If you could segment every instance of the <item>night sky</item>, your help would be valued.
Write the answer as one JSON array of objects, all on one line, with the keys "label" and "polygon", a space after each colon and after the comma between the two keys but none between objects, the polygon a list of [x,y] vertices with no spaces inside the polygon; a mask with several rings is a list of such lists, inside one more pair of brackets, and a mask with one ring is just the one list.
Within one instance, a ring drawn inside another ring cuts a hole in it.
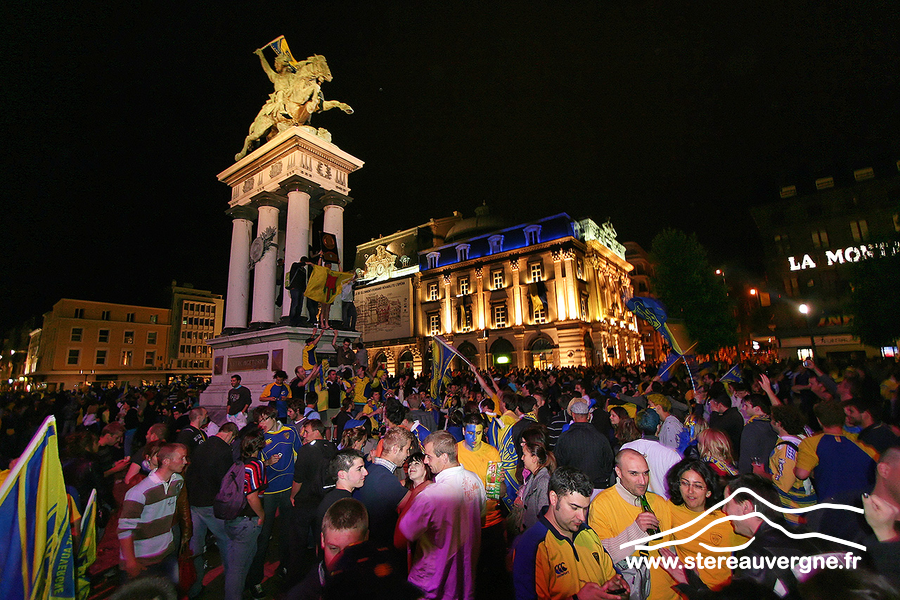
[{"label": "night sky", "polygon": [[697,232],[715,264],[734,272],[760,273],[759,237],[746,207],[776,199],[781,184],[810,189],[816,176],[850,176],[854,169],[900,159],[900,2],[858,1],[756,2],[739,10],[729,3],[635,2],[503,3],[476,8],[470,3],[208,2],[208,10],[169,7],[196,3],[5,3],[2,48],[2,211],[0,215],[0,331],[46,311],[61,297],[162,306],[171,280],[225,293],[231,225],[224,213],[230,191],[214,177],[230,165],[271,86],[252,51],[283,33],[296,57],[325,55],[335,79],[323,86],[324,97],[348,102],[357,112],[348,116],[337,110],[314,116],[313,125],[329,128],[337,145],[367,163],[349,179],[354,201],[345,214],[346,247],[459,210],[468,216],[483,202],[515,223],[564,211],[577,218],[611,219],[622,241],[636,240],[648,249],[653,236],[668,225]]}]

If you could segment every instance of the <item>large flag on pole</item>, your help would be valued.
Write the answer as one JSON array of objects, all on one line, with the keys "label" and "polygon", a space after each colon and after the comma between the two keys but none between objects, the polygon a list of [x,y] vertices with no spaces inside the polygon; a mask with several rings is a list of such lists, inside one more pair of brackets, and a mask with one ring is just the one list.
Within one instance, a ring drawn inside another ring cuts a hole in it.
[{"label": "large flag on pole", "polygon": [[314,301],[326,304],[332,304],[341,291],[343,284],[353,278],[353,273],[335,271],[319,265],[312,265],[313,271],[310,276],[304,295]]},{"label": "large flag on pole", "polygon": [[432,339],[432,375],[430,389],[431,398],[439,398],[440,387],[446,373],[450,367],[450,362],[456,353],[451,346],[442,340],[438,342],[438,335]]},{"label": "large flag on pole", "polygon": [[297,72],[300,63],[297,62],[294,58],[283,35],[277,38],[268,44],[266,45],[275,52],[275,54],[279,56],[286,55],[288,61],[288,65],[292,72]]},{"label": "large flag on pole", "polygon": [[435,335],[431,337],[445,349],[454,355],[460,358],[462,362],[471,368],[474,368],[474,365],[456,348],[448,342],[440,335]]},{"label": "large flag on pole", "polygon": [[55,420],[52,416],[46,419],[0,487],[0,581],[0,596],[4,600],[75,599],[75,570],[68,500],[58,452],[58,438]]},{"label": "large flag on pole", "polygon": [[632,312],[646,321],[664,337],[674,352],[682,356],[688,349],[682,345],[679,339],[673,332],[667,323],[668,318],[664,307],[655,299],[648,297],[644,297],[634,296],[626,301],[626,307]]}]

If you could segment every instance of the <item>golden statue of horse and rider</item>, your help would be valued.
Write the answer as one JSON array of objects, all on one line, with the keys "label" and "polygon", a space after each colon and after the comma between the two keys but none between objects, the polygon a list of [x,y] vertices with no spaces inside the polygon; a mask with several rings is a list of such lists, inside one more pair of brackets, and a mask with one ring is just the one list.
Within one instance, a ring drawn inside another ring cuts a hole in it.
[{"label": "golden statue of horse and rider", "polygon": [[329,132],[323,128],[314,128],[308,124],[312,114],[338,108],[349,114],[353,114],[353,109],[345,103],[332,100],[326,101],[321,90],[321,83],[332,80],[332,75],[324,57],[319,55],[312,56],[303,61],[295,62],[281,37],[285,51],[278,53],[274,61],[274,68],[268,64],[261,47],[253,52],[259,56],[262,67],[275,89],[252,123],[242,149],[235,155],[235,160],[240,160],[261,143],[269,140],[289,127],[301,127],[330,142],[332,137]]}]

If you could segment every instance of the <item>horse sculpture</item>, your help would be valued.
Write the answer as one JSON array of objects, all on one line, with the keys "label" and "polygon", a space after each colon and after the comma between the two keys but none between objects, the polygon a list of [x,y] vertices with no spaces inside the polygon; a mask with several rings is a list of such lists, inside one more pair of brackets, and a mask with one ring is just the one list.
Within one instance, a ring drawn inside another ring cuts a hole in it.
[{"label": "horse sculpture", "polygon": [[263,137],[267,141],[289,127],[302,127],[327,141],[331,141],[331,137],[327,130],[321,128],[317,129],[308,125],[312,114],[338,108],[349,114],[353,114],[353,109],[345,103],[332,100],[326,101],[321,90],[321,83],[332,80],[332,75],[324,57],[316,54],[299,63],[291,64],[289,58],[283,54],[276,57],[274,70],[265,59],[261,48],[254,52],[259,56],[264,71],[274,86],[274,90],[252,123],[242,149],[234,158],[239,161],[262,142]]}]

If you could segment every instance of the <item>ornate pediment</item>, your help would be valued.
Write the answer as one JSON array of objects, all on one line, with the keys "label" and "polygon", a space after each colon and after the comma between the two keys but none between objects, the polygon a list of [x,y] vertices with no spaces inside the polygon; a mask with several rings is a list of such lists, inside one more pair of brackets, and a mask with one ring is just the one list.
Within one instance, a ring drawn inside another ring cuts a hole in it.
[{"label": "ornate pediment", "polygon": [[375,253],[367,257],[365,261],[366,268],[365,272],[364,279],[381,280],[388,279],[393,276],[396,269],[396,264],[397,256],[386,249],[385,245],[378,245],[376,249]]}]

